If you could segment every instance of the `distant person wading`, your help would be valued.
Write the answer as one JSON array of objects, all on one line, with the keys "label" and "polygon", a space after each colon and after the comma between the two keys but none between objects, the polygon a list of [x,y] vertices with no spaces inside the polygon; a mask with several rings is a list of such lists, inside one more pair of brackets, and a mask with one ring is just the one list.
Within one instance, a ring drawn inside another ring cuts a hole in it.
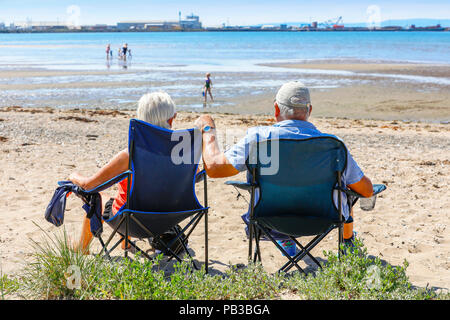
[{"label": "distant person wading", "polygon": [[125,43],[122,48],[122,54],[123,60],[126,60],[127,56],[128,47],[127,43]]},{"label": "distant person wading", "polygon": [[111,48],[109,43],[106,48],[106,57],[108,60],[111,54],[111,59],[112,57],[112,53]]},{"label": "distant person wading", "polygon": [[207,73],[206,76],[205,83],[203,89],[204,102],[206,105],[207,99],[207,94],[209,93],[212,102],[214,101],[213,98],[211,91],[212,86],[212,82],[210,78],[210,73]]}]

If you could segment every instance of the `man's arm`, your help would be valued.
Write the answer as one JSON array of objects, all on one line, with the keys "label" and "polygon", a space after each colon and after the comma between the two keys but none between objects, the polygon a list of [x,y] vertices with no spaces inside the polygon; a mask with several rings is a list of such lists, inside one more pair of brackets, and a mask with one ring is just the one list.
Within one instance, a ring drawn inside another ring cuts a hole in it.
[{"label": "man's arm", "polygon": [[352,190],[360,194],[364,197],[371,197],[373,194],[373,186],[370,179],[368,177],[364,176],[363,176],[361,180],[353,184],[349,184],[348,187]]},{"label": "man's arm", "polygon": [[128,169],[128,163],[129,157],[127,148],[120,152],[112,158],[109,162],[93,175],[89,177],[85,177],[75,172],[70,175],[69,180],[75,184],[81,187],[85,190],[90,190],[96,187],[120,174]]},{"label": "man's arm", "polygon": [[223,152],[220,151],[216,136],[215,129],[213,129],[207,132],[203,132],[203,128],[206,126],[210,126],[212,128],[216,128],[213,120],[209,115],[203,115],[197,119],[195,123],[198,128],[202,130],[203,140],[203,160],[206,171],[209,177],[216,178],[220,178],[232,176],[238,174],[239,172],[228,160]]}]

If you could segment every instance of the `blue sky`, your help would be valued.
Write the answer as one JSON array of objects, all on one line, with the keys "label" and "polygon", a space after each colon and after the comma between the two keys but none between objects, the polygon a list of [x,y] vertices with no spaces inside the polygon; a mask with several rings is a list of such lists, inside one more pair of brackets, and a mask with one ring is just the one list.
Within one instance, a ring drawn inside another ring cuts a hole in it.
[{"label": "blue sky", "polygon": [[0,0],[0,22],[25,21],[28,17],[35,21],[66,21],[69,16],[66,9],[71,5],[77,5],[80,9],[79,23],[84,24],[106,23],[111,24],[126,20],[177,20],[179,10],[184,15],[194,13],[198,15],[205,26],[216,26],[226,22],[232,25],[249,25],[261,23],[267,23],[323,21],[343,16],[344,23],[361,22],[367,21],[366,9],[371,5],[377,5],[380,9],[381,20],[398,19],[425,18],[450,19],[450,0],[420,1],[415,0],[379,1],[310,0],[306,1],[302,0],[220,0],[124,0],[120,1],[110,0]]}]

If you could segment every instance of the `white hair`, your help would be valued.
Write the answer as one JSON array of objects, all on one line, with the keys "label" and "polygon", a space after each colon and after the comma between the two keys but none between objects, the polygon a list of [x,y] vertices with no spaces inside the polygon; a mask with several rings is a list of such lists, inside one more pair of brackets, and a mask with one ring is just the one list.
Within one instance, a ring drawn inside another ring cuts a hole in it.
[{"label": "white hair", "polygon": [[304,107],[291,107],[278,102],[277,103],[277,104],[280,110],[280,115],[281,115],[287,118],[291,118],[293,117],[298,118],[298,117],[307,119],[309,116],[309,105]]},{"label": "white hair", "polygon": [[169,95],[165,92],[154,92],[152,93],[147,93],[141,97],[138,103],[137,116],[139,120],[145,121],[157,126],[169,129],[171,127],[167,121],[174,116],[175,112],[175,104]]}]

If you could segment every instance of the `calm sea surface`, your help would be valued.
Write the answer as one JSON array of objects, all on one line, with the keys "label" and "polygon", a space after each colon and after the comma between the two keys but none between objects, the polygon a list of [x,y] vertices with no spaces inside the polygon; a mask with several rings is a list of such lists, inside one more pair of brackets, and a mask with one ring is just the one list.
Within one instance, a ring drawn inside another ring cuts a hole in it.
[{"label": "calm sea surface", "polygon": [[[145,33],[0,34],[0,85],[6,90],[0,90],[1,105],[19,104],[24,105],[46,105],[68,107],[76,105],[87,106],[95,102],[101,107],[119,107],[128,105],[137,99],[141,94],[150,90],[164,90],[187,103],[180,106],[196,107],[201,101],[201,88],[205,71],[213,73],[214,90],[218,93],[218,100],[238,95],[255,94],[272,91],[287,80],[300,79],[312,87],[325,89],[354,83],[353,72],[343,71],[300,70],[267,67],[259,65],[263,63],[294,62],[323,59],[345,60],[349,59],[366,60],[373,62],[409,62],[450,64],[450,32],[190,32],[158,33]],[[85,74],[49,76],[24,76],[13,78],[1,77],[2,70],[35,69],[81,71],[106,71],[101,74]],[[386,75],[396,81],[412,81],[450,85],[450,78]],[[117,59],[117,51],[126,42],[133,56],[125,63]],[[113,60],[106,60],[105,47],[109,42],[113,51]],[[116,83],[138,81],[140,85],[119,87]],[[81,88],[78,83],[90,83]],[[367,74],[375,79],[380,75]],[[112,90],[107,83],[114,83]],[[69,85],[61,88],[64,83]]]}]

